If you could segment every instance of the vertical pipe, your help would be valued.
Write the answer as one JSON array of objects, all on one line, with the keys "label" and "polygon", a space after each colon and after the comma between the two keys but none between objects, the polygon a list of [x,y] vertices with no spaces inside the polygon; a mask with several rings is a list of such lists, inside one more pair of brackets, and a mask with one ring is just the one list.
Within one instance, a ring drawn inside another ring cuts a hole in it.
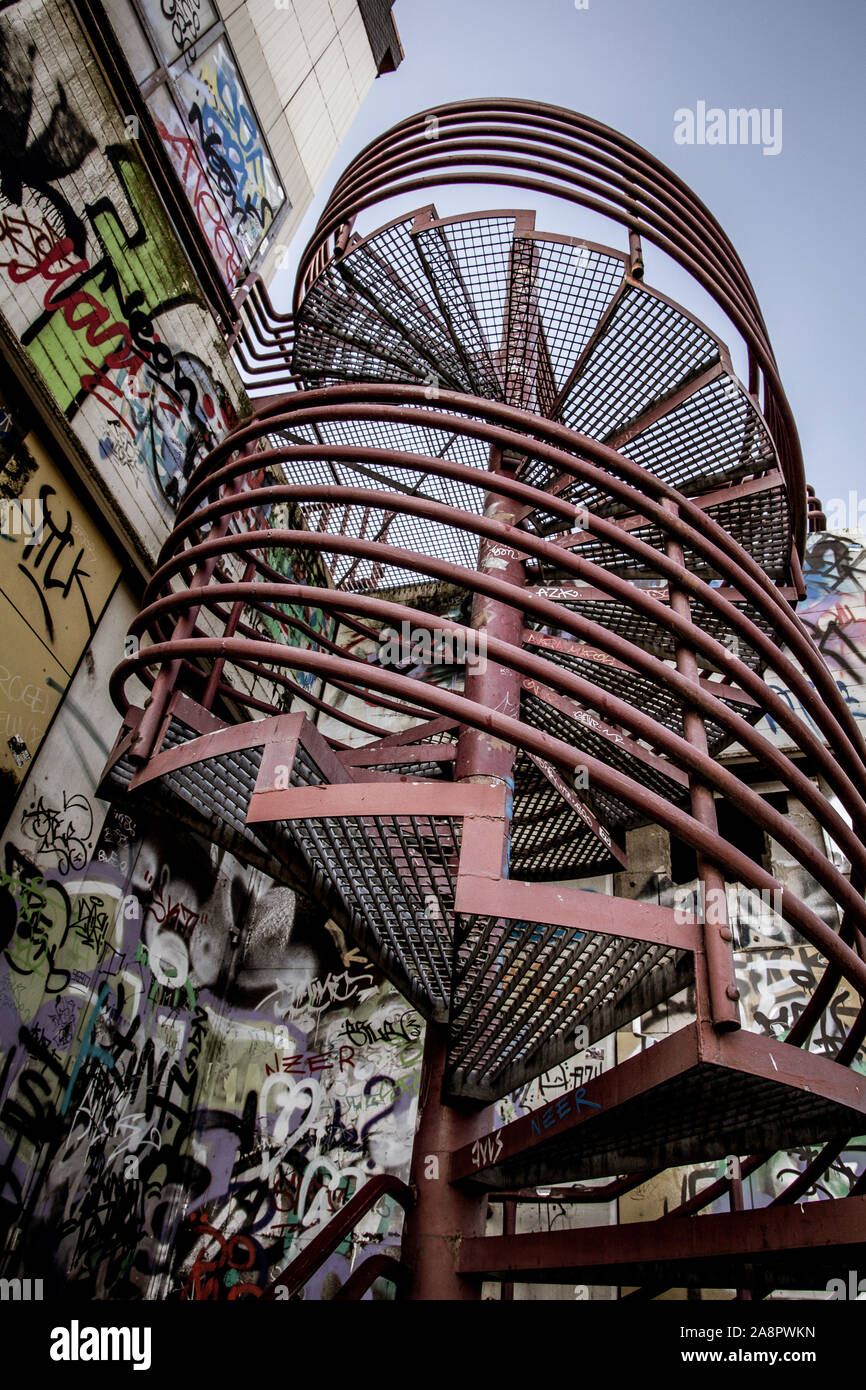
[{"label": "vertical pipe", "polygon": [[450,1168],[453,1152],[487,1132],[491,1125],[491,1111],[442,1103],[441,1096],[447,1066],[448,1030],[441,1024],[427,1023],[419,1104],[410,1180],[417,1202],[406,1218],[401,1257],[412,1275],[407,1297],[413,1301],[466,1301],[480,1298],[481,1282],[460,1277],[455,1268],[455,1257],[461,1238],[485,1235],[487,1204],[486,1193],[466,1192],[450,1183]]},{"label": "vertical pipe", "polygon": [[[503,1219],[502,1230],[503,1236],[515,1235],[516,1231],[516,1218],[517,1204],[513,1201],[505,1200],[502,1205],[503,1209]],[[501,1290],[501,1301],[514,1301],[514,1285],[511,1281],[502,1283]]]},{"label": "vertical pipe", "polygon": [[[538,410],[539,315],[537,291],[538,253],[526,224],[516,221],[509,265],[509,277],[499,358],[507,401],[530,411]],[[492,779],[502,782],[513,792],[514,749],[480,730],[464,729],[459,737],[454,780]],[[492,710],[519,717],[521,682],[519,674],[492,661],[475,671],[467,671],[465,695]],[[488,634],[518,647],[522,646],[523,616],[521,610],[476,594],[473,603],[471,625],[478,632],[480,641]],[[480,542],[478,569],[523,588],[526,584],[525,556],[511,547],[486,538]],[[508,524],[516,524],[522,510],[515,501],[490,492],[486,495],[483,516]],[[516,473],[523,461],[521,455],[492,445],[489,457],[490,473]]]},{"label": "vertical pipe", "polygon": [[[743,1184],[739,1156],[733,1159],[734,1167],[733,1176],[729,1179],[730,1187],[730,1211],[739,1212],[746,1210],[743,1195]],[[750,1289],[741,1288],[737,1289],[737,1297],[739,1301],[752,1301],[752,1293]]]},{"label": "vertical pipe", "polygon": [[[403,1247],[404,1257],[412,1270],[411,1299],[464,1299],[480,1297],[481,1284],[457,1277],[452,1256],[461,1237],[485,1233],[487,1195],[462,1191],[449,1184],[448,1173],[452,1151],[493,1128],[493,1109],[463,1108],[443,1100],[443,1085],[447,1070],[448,1030],[428,1023],[425,1046],[424,1077],[413,1157],[413,1182],[418,1200],[407,1218]],[[535,282],[538,255],[532,241],[514,233],[500,360],[507,396],[528,409],[536,409],[539,320]],[[466,663],[465,695],[488,709],[518,717],[520,708],[520,674],[486,659],[485,642],[488,634],[519,648],[522,644],[524,618],[521,609],[477,594],[473,602],[471,625],[479,636],[475,664]],[[507,873],[515,758],[514,747],[482,730],[462,727],[457,744],[454,775],[456,781],[504,783],[508,792],[502,828],[502,873]],[[524,554],[509,546],[485,537],[479,545],[478,568],[524,589],[526,580]],[[516,501],[488,492],[483,515],[508,524],[516,524],[520,510]],[[514,472],[523,458],[493,445],[489,458],[490,473]],[[424,1175],[435,1168],[439,1175],[435,1180]]]},{"label": "vertical pipe", "polygon": [[[699,881],[705,886],[703,932],[708,974],[710,1012],[713,1025],[718,1031],[729,1031],[740,1028],[738,1003],[739,991],[736,985],[732,948],[732,935],[728,921],[724,877],[714,865],[699,854],[697,862]],[[715,834],[719,830],[712,790],[690,772],[691,813],[697,821]],[[708,750],[705,725],[702,716],[694,709],[686,708],[683,712],[683,729],[686,740],[701,753],[706,754]],[[676,666],[678,671],[697,685],[698,667],[694,651],[686,644],[678,643],[676,649]],[[670,603],[672,611],[692,622],[691,605],[687,593],[672,584],[670,588]],[[668,540],[666,554],[679,565],[684,566],[683,549],[676,541]],[[664,506],[675,515],[679,512],[675,503],[666,500]]]},{"label": "vertical pipe", "polygon": [[[485,643],[488,635],[518,647],[522,645],[523,615],[520,609],[477,593],[473,601],[471,625],[478,635],[478,665],[473,669],[467,664],[465,691],[467,697],[491,710],[517,717],[519,713],[521,682],[520,673],[485,658]],[[464,727],[459,737],[455,765],[455,780],[492,780],[503,783],[513,792],[514,748],[482,730]],[[525,584],[525,557],[511,547],[489,539],[483,539],[479,549],[478,569],[522,588]],[[485,498],[484,516],[513,525],[521,509],[513,500],[489,492]],[[501,450],[495,446],[491,449],[490,472],[508,472],[509,459],[503,459]]]},{"label": "vertical pipe", "polygon": [[[486,1194],[468,1194],[452,1187],[447,1177],[452,1151],[493,1128],[492,1109],[462,1109],[444,1101],[442,1094],[447,1065],[448,1030],[428,1023],[419,1121],[413,1153],[413,1186],[417,1193],[416,1205],[407,1217],[403,1256],[413,1272],[409,1298],[447,1300],[480,1298],[481,1284],[458,1278],[453,1269],[453,1253],[460,1238],[472,1234],[484,1235],[487,1206]],[[454,780],[502,783],[509,789],[502,829],[502,873],[506,872],[513,788],[514,747],[483,731],[464,727],[458,738]],[[514,671],[486,660],[472,671],[467,667],[465,693],[483,706],[516,716],[520,709],[520,677]],[[484,637],[488,633],[519,646],[522,640],[523,616],[520,610],[477,595],[472,609],[472,625],[479,635],[478,657],[484,655]],[[480,546],[479,567],[522,585],[525,581],[524,558],[510,548],[485,539]],[[516,514],[515,505],[491,492],[486,498],[485,515],[510,522]],[[491,450],[491,471],[499,471],[502,461],[499,449]],[[439,1176],[434,1180],[424,1175],[434,1167]]]},{"label": "vertical pipe", "polygon": [[641,239],[636,231],[630,229],[629,234],[629,272],[634,280],[642,280],[644,275],[644,265],[642,251]]}]

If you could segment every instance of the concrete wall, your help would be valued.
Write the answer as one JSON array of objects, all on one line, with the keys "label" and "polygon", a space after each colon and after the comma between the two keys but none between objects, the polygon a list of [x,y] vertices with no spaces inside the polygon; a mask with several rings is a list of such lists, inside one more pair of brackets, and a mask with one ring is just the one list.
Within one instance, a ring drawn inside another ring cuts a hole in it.
[{"label": "concrete wall", "polygon": [[153,562],[194,463],[227,431],[245,405],[245,394],[154,191],[138,149],[106,89],[65,0],[19,0],[0,15],[3,103],[20,177],[7,175],[2,188],[7,201],[0,212],[0,310],[8,337],[18,343],[48,406],[71,425],[96,486],[120,515],[131,545]]},{"label": "concrete wall", "polygon": [[[256,1296],[372,1172],[409,1173],[424,1024],[319,909],[174,825],[156,824],[100,800],[93,791],[119,721],[105,691],[137,603],[123,584],[115,592],[36,757],[0,845],[0,1269],[4,1277],[42,1278],[51,1297],[225,1299]],[[398,1241],[402,1212],[385,1198],[313,1280],[306,1297],[328,1296],[347,1276],[357,1255],[384,1249]]]}]

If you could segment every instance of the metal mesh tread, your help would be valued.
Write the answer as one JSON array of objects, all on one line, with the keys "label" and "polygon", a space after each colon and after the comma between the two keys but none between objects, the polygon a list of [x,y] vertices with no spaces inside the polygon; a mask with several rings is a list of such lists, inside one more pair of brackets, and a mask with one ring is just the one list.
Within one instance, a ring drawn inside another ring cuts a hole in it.
[{"label": "metal mesh tread", "polygon": [[[785,489],[780,486],[764,491],[715,501],[706,507],[706,515],[720,525],[758,564],[771,579],[788,580],[791,549],[790,509]],[[576,556],[626,578],[659,579],[660,571],[649,561],[633,555],[615,543],[601,538],[591,538],[572,548]],[[664,555],[667,537],[652,522],[629,527],[627,534]],[[705,580],[720,579],[719,572],[687,543],[683,547],[684,563],[689,572]],[[539,567],[545,583],[557,583],[557,570],[545,561]],[[539,523],[545,514],[534,513],[533,520]],[[557,528],[553,525],[546,534],[557,535]]]},{"label": "metal mesh tread", "polygon": [[863,1114],[857,1109],[822,1096],[809,1089],[700,1060],[684,1070],[623,1103],[606,1106],[607,1091],[590,1083],[580,1098],[583,1109],[581,1122],[546,1140],[545,1134],[560,1118],[549,1107],[532,1113],[531,1134],[540,1139],[531,1149],[478,1174],[477,1181],[489,1187],[524,1187],[553,1182],[580,1180],[667,1168],[674,1164],[702,1162],[752,1151],[756,1143],[755,1115],[761,1115],[759,1142],[768,1152],[822,1142],[834,1136],[846,1138],[863,1127]]},{"label": "metal mesh tread", "polygon": [[459,847],[459,823],[449,818],[416,818],[405,814],[371,819],[329,818],[288,822],[289,833],[312,871],[323,876],[344,903],[356,930],[362,928],[362,940],[377,942],[376,956],[416,987],[411,992],[426,999],[429,1014],[448,1012],[451,946],[449,928]]},{"label": "metal mesh tread", "polygon": [[[683,703],[665,687],[644,675],[621,666],[579,654],[585,650],[576,645],[572,651],[568,646],[540,648],[528,643],[527,650],[542,653],[546,659],[564,667],[604,690],[633,705],[678,735],[683,736]],[[713,753],[720,751],[730,740],[730,735],[718,724],[708,719],[706,726],[709,750]],[[746,708],[727,699],[723,691],[719,691],[718,699],[753,724],[762,717],[760,707]]]},{"label": "metal mesh tread", "polygon": [[666,776],[662,770],[641,761],[591,727],[590,723],[581,722],[533,695],[524,691],[522,703],[522,716],[526,723],[565,740],[593,758],[603,762],[668,800],[679,803],[687,794],[679,782]]},{"label": "metal mesh tread", "polygon": [[528,1076],[535,1074],[531,1060],[552,1040],[562,1039],[567,1056],[574,1030],[604,1008],[624,1004],[642,982],[650,986],[641,993],[641,1006],[648,997],[659,1003],[670,995],[670,974],[661,968],[677,954],[673,948],[592,933],[591,923],[581,921],[572,929],[525,922],[477,918],[465,919],[458,952],[449,1059],[454,1089],[483,1087],[491,1096],[498,1093],[498,1079],[510,1069],[523,1065]]},{"label": "metal mesh tread", "polygon": [[510,871],[512,877],[544,881],[584,878],[621,867],[607,848],[528,758],[519,754],[515,770],[514,808],[510,848]]},{"label": "metal mesh tread", "polygon": [[[664,660],[674,660],[676,655],[676,639],[674,633],[661,622],[617,599],[584,598],[577,595],[571,599],[566,595],[557,597],[561,605]],[[698,601],[692,601],[692,618],[695,626],[712,637],[728,650],[733,650],[731,630],[719,613]],[[739,659],[754,670],[761,670],[763,663],[758,654],[744,638],[738,638],[736,652]],[[738,608],[773,641],[773,631],[767,620],[748,604],[739,604]],[[698,663],[706,669],[714,670],[702,655],[698,652]],[[569,584],[568,576],[563,575],[560,581],[564,586]],[[535,627],[535,620],[530,618],[528,626]]]},{"label": "metal mesh tread", "polygon": [[630,285],[579,369],[557,412],[559,418],[575,431],[605,441],[639,418],[649,407],[673,393],[676,388],[720,361],[718,342],[678,308],[638,285]]},{"label": "metal mesh tread", "polygon": [[[431,221],[422,226],[421,213],[399,220],[350,245],[338,260],[330,262],[306,293],[296,323],[293,371],[319,383],[353,379],[433,381],[488,398],[524,403],[521,385],[536,349],[527,344],[540,340],[549,381],[544,392],[551,404],[623,280],[624,256],[573,239],[515,230],[515,214],[502,212]],[[511,288],[517,281],[528,296],[538,329],[527,333],[525,320],[509,310]]]}]

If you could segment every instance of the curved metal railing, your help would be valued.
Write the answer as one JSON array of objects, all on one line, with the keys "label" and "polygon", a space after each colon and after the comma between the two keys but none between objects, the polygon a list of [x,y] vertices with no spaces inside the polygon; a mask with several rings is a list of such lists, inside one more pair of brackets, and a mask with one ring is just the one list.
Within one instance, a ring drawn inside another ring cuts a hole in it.
[{"label": "curved metal railing", "polygon": [[[170,723],[179,690],[224,725],[301,708],[329,717],[326,761],[337,780],[396,779],[407,765],[425,787],[463,780],[460,745],[474,730],[514,754],[503,826],[510,878],[576,880],[622,867],[625,832],[649,821],[694,851],[699,872],[771,897],[791,949],[807,941],[822,957],[812,991],[784,1041],[805,1051],[842,990],[866,999],[866,746],[850,708],[797,611],[806,531],[822,524],[821,504],[806,492],[798,438],[755,292],[731,243],[709,211],[671,171],[632,141],[586,117],[555,107],[505,100],[453,103],[413,115],[366,146],[338,180],[299,264],[292,315],[278,313],[257,277],[247,281],[233,347],[249,381],[272,394],[195,469],[130,634],[146,643],[114,672],[111,695],[126,719],[129,764],[182,767],[178,745],[195,732]],[[271,843],[282,852],[301,844],[316,883],[344,893],[348,921],[368,920],[361,941],[381,931],[386,972],[428,1018],[449,1018],[449,1082],[455,1094],[491,1099],[570,1052],[569,1039],[602,999],[616,1002],[620,1021],[696,982],[699,1029],[737,1029],[731,929],[704,930],[701,946],[667,925],[635,941],[516,908],[457,910],[460,812],[414,811],[397,785],[375,814],[338,809]],[[532,214],[498,211],[438,219],[431,204],[362,236],[353,229],[360,213],[403,194],[464,183],[504,185],[562,198],[628,228],[629,254],[535,230]],[[726,347],[703,325],[643,283],[642,237],[673,258],[714,298],[741,336],[748,355],[747,384],[737,382]],[[486,634],[486,655],[512,693],[494,705],[462,659],[397,662],[384,653],[383,633],[407,630],[470,652],[487,611],[511,615]],[[823,894],[821,909],[718,831],[713,796],[778,844]],[[807,811],[851,871],[718,757],[735,744]],[[839,1104],[832,1137],[775,1201],[797,1201],[841,1151],[853,1110]],[[571,315],[555,320],[562,250],[584,251],[592,275],[571,273]],[[856,1003],[833,1062],[861,1068],[866,1008]],[[689,1215],[735,1188],[723,1177],[670,1215]],[[414,757],[400,763],[382,721],[400,718]],[[835,1082],[813,1065],[795,1104],[825,1087],[829,1107]],[[130,711],[132,676],[151,690],[144,711]],[[741,1173],[756,1171],[769,1155],[757,1138]],[[439,919],[425,919],[425,888],[434,887]],[[785,747],[759,721],[767,714],[784,735]],[[573,793],[575,768],[588,779]]]},{"label": "curved metal railing", "polygon": [[644,237],[673,258],[713,297],[737,329],[749,352],[749,389],[757,395],[759,372],[764,381],[764,412],[779,446],[783,469],[792,494],[796,543],[801,550],[805,539],[804,468],[796,428],[754,289],[734,248],[718,222],[685,183],[651,154],[610,127],[567,109],[514,99],[468,101],[432,107],[402,121],[373,141],[349,164],[334,188],[299,264],[293,308],[297,318],[307,293],[329,262],[346,250],[354,220],[364,210],[407,193],[458,184],[499,184],[556,197],[589,209],[625,226],[633,237]]},{"label": "curved metal railing", "polygon": [[[355,692],[371,715],[365,730],[374,732],[377,705],[421,718],[440,714],[503,739],[526,755],[547,760],[567,775],[580,764],[608,813],[608,831],[645,818],[663,826],[720,870],[758,893],[778,893],[779,914],[858,991],[866,987],[866,966],[857,951],[866,928],[866,906],[856,884],[866,877],[866,807],[856,769],[866,770],[866,749],[837,687],[801,622],[747,550],[699,505],[605,446],[516,408],[443,392],[434,410],[418,389],[370,386],[301,393],[264,410],[216,448],[196,471],[132,632],[152,640],[117,670],[111,692],[123,712],[127,677],[185,669],[189,693],[276,715],[285,707],[282,691],[344,717],[334,691]],[[524,613],[523,641],[489,639],[487,657],[523,680],[524,700],[542,699],[542,717],[485,709],[461,692],[401,672],[333,641],[336,623],[349,626],[373,648],[383,626],[444,633],[467,644],[472,628],[400,595],[429,580],[463,596],[485,595]],[[845,930],[839,934],[763,867],[694,817],[685,806],[690,778],[713,789],[791,853],[835,902]],[[721,747],[735,739],[807,808],[852,862],[854,883],[786,817],[716,760]],[[591,487],[600,500],[592,510],[522,481],[521,474],[492,473],[438,455],[435,443],[445,437],[513,453],[527,473],[540,462]],[[517,586],[491,572],[441,557],[461,537],[509,547],[557,582]],[[375,566],[376,587],[334,588],[292,580],[284,556],[313,565],[316,556]],[[435,479],[519,502],[523,520],[518,527],[425,494]],[[568,541],[603,542],[613,552],[603,565],[525,526],[542,516],[564,522]],[[372,424],[427,433],[429,453],[365,443]],[[682,712],[695,708],[718,734],[711,755],[683,736]],[[597,658],[571,669],[531,639],[546,632]],[[655,546],[602,513],[615,501],[654,527]],[[694,651],[708,675],[693,681],[670,662],[678,645]],[[771,714],[790,739],[793,757],[753,724],[763,710]],[[639,558],[664,587],[642,588],[616,572]],[[609,681],[608,658],[642,682],[633,701]],[[817,733],[774,690],[763,673],[771,670],[800,700]],[[833,791],[852,824],[829,802],[799,764],[803,755]],[[345,517],[350,509],[370,517],[370,535],[346,534]],[[580,715],[586,710],[621,742],[603,744]],[[336,465],[368,474],[355,483],[327,481]],[[317,695],[297,682],[298,671],[325,682]],[[305,467],[319,469],[319,481],[287,482]],[[407,523],[410,544],[395,544],[387,532]],[[683,564],[683,551],[700,558],[710,578]],[[516,795],[512,835],[519,840],[524,809]],[[315,443],[294,443],[307,426],[319,432]],[[673,593],[686,595],[692,612],[676,611]],[[272,524],[290,506],[296,525]],[[262,628],[277,621],[278,635],[263,641]],[[658,652],[659,633],[669,634],[670,650]],[[370,476],[404,486],[367,486]]]}]

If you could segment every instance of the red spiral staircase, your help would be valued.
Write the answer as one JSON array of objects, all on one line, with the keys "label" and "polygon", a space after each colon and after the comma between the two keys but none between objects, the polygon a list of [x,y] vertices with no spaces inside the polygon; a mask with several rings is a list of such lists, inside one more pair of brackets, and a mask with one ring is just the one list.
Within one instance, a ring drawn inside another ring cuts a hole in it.
[{"label": "red spiral staircase", "polygon": [[[132,632],[143,645],[116,670],[112,694],[125,721],[104,777],[103,794],[153,805],[281,881],[313,895],[428,1022],[423,1089],[400,1274],[413,1298],[473,1298],[485,1279],[637,1286],[640,1298],[683,1285],[749,1291],[818,1287],[866,1245],[866,1197],[798,1202],[866,1121],[862,1007],[834,1060],[810,1049],[810,1039],[840,987],[865,994],[866,750],[850,711],[796,612],[807,522],[821,507],[806,491],[797,436],[753,289],[731,244],[707,210],[671,172],[623,136],[571,112],[525,102],[464,103],[417,114],[368,146],[339,179],[301,262],[292,316],[276,313],[261,282],[246,284],[233,347],[258,396],[253,413],[195,469]],[[699,880],[723,902],[726,883],[773,895],[790,940],[809,942],[826,962],[815,991],[783,1042],[743,1027],[729,920],[567,885],[626,868],[628,831],[654,823],[695,853]],[[660,1221],[515,1235],[513,1205],[539,1199],[538,1185],[608,1181],[554,1190],[564,1203],[606,1203],[671,1166],[735,1155],[741,1164]],[[533,212],[500,210],[440,218],[430,203],[363,234],[355,219],[384,200],[459,183],[497,184],[561,198],[626,228],[627,251],[537,230]],[[491,1103],[688,989],[694,1021],[513,1124],[493,1127]],[[740,382],[726,346],[694,316],[643,282],[642,240],[673,257],[723,309],[741,341],[749,368]],[[720,801],[752,820],[821,886],[834,913],[830,922],[718,831]],[[736,743],[807,809],[851,863],[850,875],[718,757]],[[741,1180],[781,1148],[822,1145],[803,1173],[767,1208],[743,1211]],[[389,632],[410,633],[418,651],[396,665],[382,653]],[[484,1235],[488,1197],[506,1202],[506,1234]],[[758,725],[767,712],[785,733],[789,754]],[[697,1214],[727,1192],[730,1213]],[[778,694],[777,681],[798,697],[803,718]]]}]

